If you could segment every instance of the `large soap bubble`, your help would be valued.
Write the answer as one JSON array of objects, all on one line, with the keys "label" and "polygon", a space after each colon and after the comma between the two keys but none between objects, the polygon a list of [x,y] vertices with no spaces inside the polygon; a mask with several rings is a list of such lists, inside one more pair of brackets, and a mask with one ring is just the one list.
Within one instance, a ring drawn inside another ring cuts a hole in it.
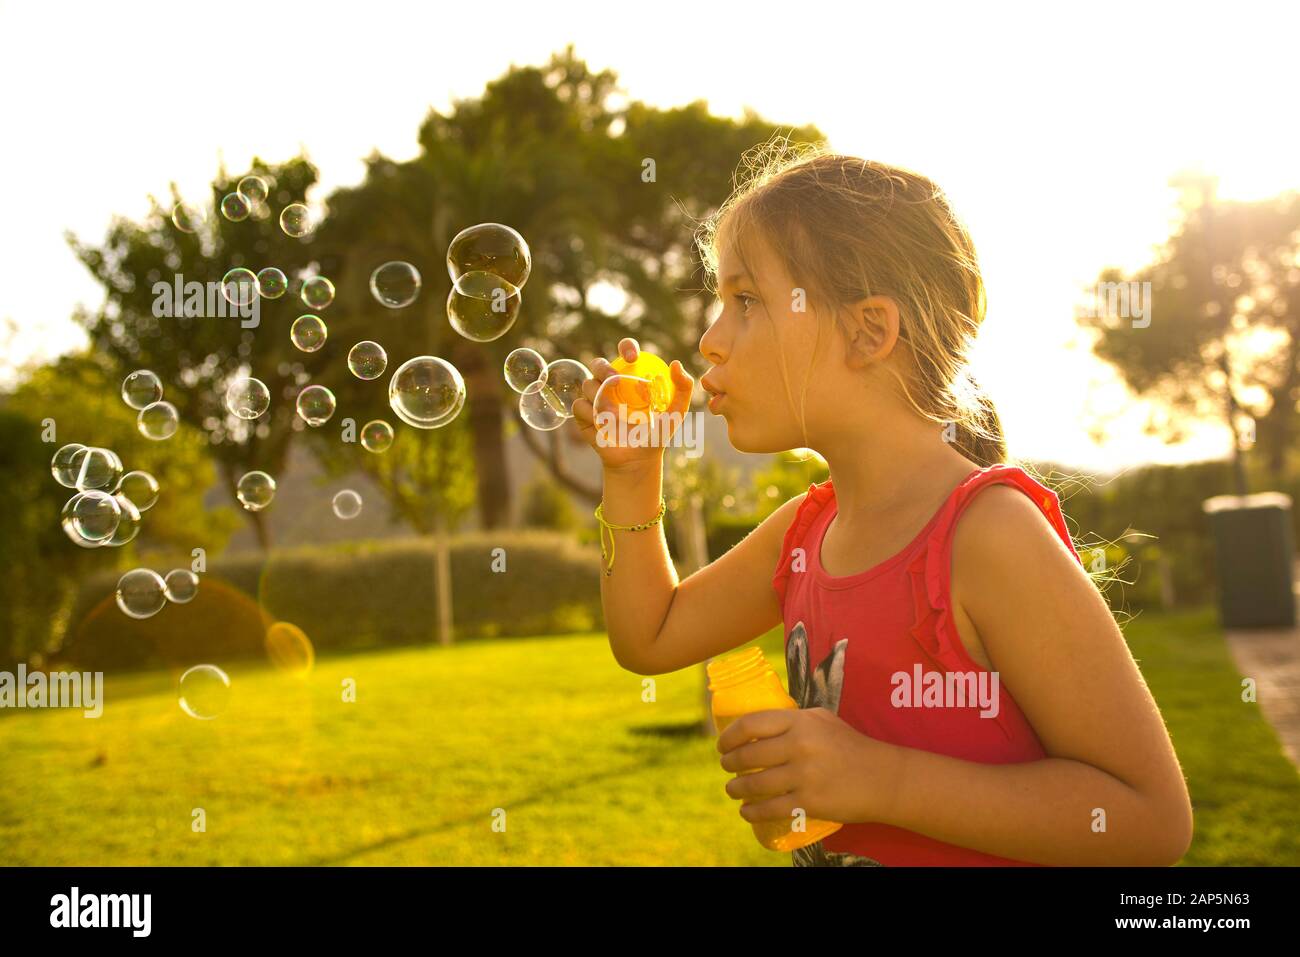
[{"label": "large soap bubble", "polygon": [[434,356],[419,356],[404,362],[391,377],[389,388],[390,406],[403,422],[422,429],[438,428],[452,421],[464,405],[466,394],[465,383],[460,373],[450,362]]},{"label": "large soap bubble", "polygon": [[485,271],[473,271],[462,274],[455,282],[448,296],[447,313],[450,324],[459,334],[471,340],[483,342],[495,340],[505,334],[513,325],[518,316],[522,299],[518,287],[496,274]]},{"label": "large soap bubble", "polygon": [[531,270],[531,253],[523,237],[511,227],[495,223],[485,223],[466,228],[455,236],[448,247],[447,264],[450,277],[454,282],[468,272],[483,271],[495,274],[520,289],[527,280]]},{"label": "large soap bubble", "polygon": [[162,399],[163,395],[163,387],[157,375],[149,370],[138,370],[129,374],[124,380],[121,392],[123,399],[132,409],[141,410],[147,406]]}]

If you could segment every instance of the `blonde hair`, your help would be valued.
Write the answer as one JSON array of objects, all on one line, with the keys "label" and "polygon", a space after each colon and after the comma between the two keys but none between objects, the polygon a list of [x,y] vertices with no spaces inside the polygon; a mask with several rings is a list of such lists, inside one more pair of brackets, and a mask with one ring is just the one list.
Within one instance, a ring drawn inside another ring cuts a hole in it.
[{"label": "blonde hair", "polygon": [[[1008,461],[999,416],[969,371],[969,352],[986,310],[985,290],[970,234],[954,215],[940,188],[924,176],[898,167],[830,152],[824,144],[793,143],[779,136],[745,153],[732,196],[697,229],[696,237],[710,284],[715,289],[722,233],[752,276],[753,240],[765,241],[781,259],[809,302],[824,306],[831,315],[871,295],[886,295],[898,302],[901,340],[912,360],[911,376],[895,375],[907,402],[919,415],[954,431],[952,444],[981,467]],[[807,445],[804,405],[808,374],[797,406]],[[782,374],[793,407],[794,401],[782,356]],[[814,361],[822,324],[818,322]]]}]

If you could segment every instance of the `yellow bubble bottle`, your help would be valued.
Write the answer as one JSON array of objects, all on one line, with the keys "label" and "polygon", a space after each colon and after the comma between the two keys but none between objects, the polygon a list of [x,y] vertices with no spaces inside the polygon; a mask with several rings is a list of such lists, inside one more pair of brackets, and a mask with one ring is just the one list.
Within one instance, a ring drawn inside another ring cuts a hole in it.
[{"label": "yellow bubble bottle", "polygon": [[[763,710],[798,708],[797,703],[785,692],[779,676],[758,647],[752,648],[710,661],[706,667],[712,699],[712,715],[719,734],[734,720],[747,713]],[[758,841],[769,850],[789,852],[816,842],[838,831],[843,824],[807,818],[804,831],[794,831],[794,818],[789,822],[779,821],[751,822]]]},{"label": "yellow bubble bottle", "polygon": [[[671,401],[673,390],[670,368],[663,359],[652,353],[639,350],[636,362],[629,362],[620,356],[610,363],[612,367],[619,375],[636,377],[647,381],[652,411],[660,413],[666,411]],[[644,407],[644,399],[638,399],[639,389],[631,390],[623,389],[620,395],[620,402],[633,408]]]}]

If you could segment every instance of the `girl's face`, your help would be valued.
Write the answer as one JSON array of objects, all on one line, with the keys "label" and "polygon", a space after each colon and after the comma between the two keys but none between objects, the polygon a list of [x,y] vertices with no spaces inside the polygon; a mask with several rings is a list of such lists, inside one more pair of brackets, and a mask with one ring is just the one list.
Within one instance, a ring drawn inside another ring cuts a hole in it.
[{"label": "girl's face", "polygon": [[[719,253],[717,288],[722,310],[700,339],[700,351],[712,367],[699,381],[709,396],[709,410],[725,418],[731,443],[737,450],[755,453],[779,452],[804,446],[805,439],[798,412],[800,394],[807,380],[806,417],[810,436],[813,432],[815,411],[828,383],[809,379],[818,319],[811,305],[801,310],[798,292],[778,256],[763,243],[756,243],[750,261],[758,276],[750,275],[728,243]],[[827,341],[818,346],[819,356],[834,355]],[[823,369],[835,364],[819,361],[819,379]]]}]

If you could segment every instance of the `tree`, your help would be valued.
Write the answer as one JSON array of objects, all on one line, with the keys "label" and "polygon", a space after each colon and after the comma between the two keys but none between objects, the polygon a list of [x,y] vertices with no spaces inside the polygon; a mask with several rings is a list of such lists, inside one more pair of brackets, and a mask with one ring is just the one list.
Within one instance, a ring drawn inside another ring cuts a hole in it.
[{"label": "tree", "polygon": [[[243,472],[256,468],[276,474],[284,464],[292,435],[305,426],[295,413],[294,396],[326,365],[326,355],[296,351],[289,341],[288,328],[295,317],[310,311],[299,298],[302,277],[317,271],[328,276],[334,264],[317,251],[314,235],[292,239],[281,230],[277,215],[286,204],[302,201],[318,177],[315,168],[303,157],[275,167],[255,160],[251,171],[268,182],[271,192],[259,212],[235,223],[218,213],[222,197],[235,190],[239,178],[220,170],[205,208],[205,221],[195,233],[182,232],[170,220],[172,209],[151,197],[151,213],[140,223],[117,217],[102,245],[85,244],[69,233],[68,240],[75,253],[105,289],[106,304],[95,312],[79,312],[77,319],[88,331],[94,350],[108,360],[117,374],[144,367],[159,375],[182,420],[205,433],[230,493]],[[261,298],[258,326],[246,328],[244,320],[204,304],[200,315],[189,315],[173,301],[174,315],[160,315],[160,291],[179,282],[220,283],[227,271],[239,265],[256,272],[265,266],[279,267],[291,281],[288,291],[279,299]],[[235,418],[224,406],[227,383],[247,373],[266,383],[273,398],[268,413],[251,423]],[[269,544],[261,512],[245,512],[264,548]],[[181,199],[172,185],[172,204]]]},{"label": "tree", "polygon": [[[1258,203],[1216,201],[1213,180],[1184,180],[1184,223],[1151,264],[1128,277],[1113,268],[1102,272],[1098,289],[1100,301],[1079,322],[1096,333],[1094,352],[1117,368],[1135,393],[1154,400],[1169,413],[1165,422],[1151,425],[1171,442],[1180,436],[1180,417],[1217,418],[1227,424],[1233,437],[1234,482],[1240,495],[1248,488],[1243,452],[1255,441],[1256,420],[1262,420],[1258,432],[1274,481],[1281,481],[1296,423],[1300,384],[1300,197],[1292,193]],[[1123,309],[1131,293],[1141,295],[1141,283],[1150,283],[1149,316],[1135,319],[1135,308]],[[1122,294],[1111,300],[1112,287]]]}]

